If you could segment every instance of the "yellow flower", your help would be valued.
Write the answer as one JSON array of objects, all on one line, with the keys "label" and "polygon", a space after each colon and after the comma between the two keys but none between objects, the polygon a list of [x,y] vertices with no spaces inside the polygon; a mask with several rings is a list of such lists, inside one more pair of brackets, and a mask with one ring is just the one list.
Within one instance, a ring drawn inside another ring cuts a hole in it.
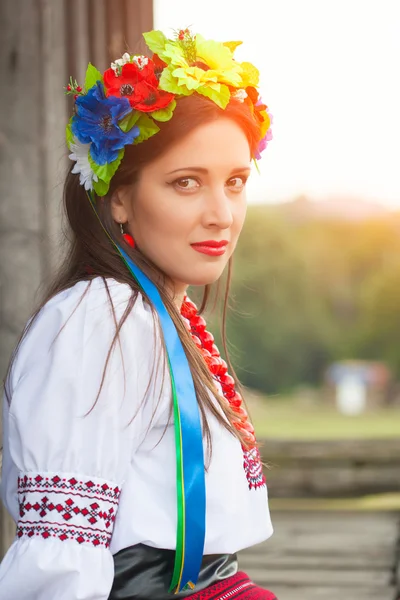
[{"label": "yellow flower", "polygon": [[167,65],[162,72],[159,85],[160,89],[179,95],[189,95],[195,91],[210,98],[221,108],[225,108],[231,98],[231,88],[244,88],[258,85],[259,72],[251,63],[238,63],[233,56],[234,49],[242,42],[229,42],[223,43],[204,39],[201,35],[193,36],[188,30],[182,31],[177,34],[176,40],[167,39],[161,31],[153,31],[144,34],[145,41],[150,49]]}]

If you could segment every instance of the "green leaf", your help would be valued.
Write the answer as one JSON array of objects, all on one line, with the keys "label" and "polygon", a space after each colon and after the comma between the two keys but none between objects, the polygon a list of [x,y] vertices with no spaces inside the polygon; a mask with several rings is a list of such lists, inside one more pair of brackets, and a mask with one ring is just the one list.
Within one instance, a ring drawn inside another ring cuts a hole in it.
[{"label": "green leaf", "polygon": [[[180,95],[190,95],[192,92],[185,87],[187,86],[180,86],[177,81],[172,74],[169,68],[165,68],[162,73],[159,84],[160,89],[169,92]],[[175,71],[175,67],[171,67],[174,69]]]},{"label": "green leaf", "polygon": [[134,140],[133,144],[135,145],[144,141],[150,138],[160,130],[157,124],[146,114],[142,113],[136,124],[139,128],[140,132],[138,137]]},{"label": "green leaf", "polygon": [[165,49],[162,53],[162,56],[160,56],[168,66],[185,67],[189,66],[187,60],[183,52],[181,47],[174,42],[167,42]]},{"label": "green leaf", "polygon": [[121,130],[125,132],[125,133],[131,129],[137,122],[140,116],[140,112],[135,110],[132,110],[129,114],[124,117],[118,124]]},{"label": "green leaf", "polygon": [[86,91],[87,91],[95,85],[96,85],[97,81],[103,82],[103,78],[101,73],[89,62],[86,73],[85,78],[85,87]]},{"label": "green leaf", "polygon": [[106,183],[101,180],[96,181],[93,181],[93,187],[97,196],[101,197],[106,195],[109,189],[109,183]]},{"label": "green leaf", "polygon": [[66,142],[69,149],[71,150],[71,145],[74,141],[74,137],[73,135],[71,126],[73,117],[71,117],[66,127]]},{"label": "green leaf", "polygon": [[261,175],[260,169],[258,163],[257,159],[254,157],[252,158],[253,162],[253,163],[257,171],[258,175]]},{"label": "green leaf", "polygon": [[219,106],[220,108],[225,109],[228,103],[230,98],[230,94],[229,89],[226,85],[222,84],[216,84],[210,85],[204,85],[196,90],[198,93],[203,95],[209,98]]},{"label": "green leaf", "polygon": [[150,50],[154,53],[160,56],[163,52],[166,44],[168,40],[161,30],[154,30],[153,31],[147,32],[143,34],[146,43]]},{"label": "green leaf", "polygon": [[98,182],[93,181],[93,186],[95,190],[97,195],[104,196],[108,191],[110,182],[120,164],[125,152],[125,148],[121,148],[123,149],[119,150],[118,157],[113,161],[104,165],[99,165],[93,161],[93,159],[89,150],[88,156],[89,162],[91,167],[93,171],[97,176],[99,180]]},{"label": "green leaf", "polygon": [[[180,88],[182,88],[182,87],[186,89],[191,93],[199,88],[204,84],[196,78],[188,77],[185,75],[181,76],[183,77],[179,77],[177,83]],[[175,71],[174,76],[176,76],[176,72]]]},{"label": "green leaf", "polygon": [[163,122],[168,121],[170,120],[173,114],[173,112],[176,106],[176,100],[173,99],[167,107],[151,112],[151,117],[156,120],[159,121]]}]

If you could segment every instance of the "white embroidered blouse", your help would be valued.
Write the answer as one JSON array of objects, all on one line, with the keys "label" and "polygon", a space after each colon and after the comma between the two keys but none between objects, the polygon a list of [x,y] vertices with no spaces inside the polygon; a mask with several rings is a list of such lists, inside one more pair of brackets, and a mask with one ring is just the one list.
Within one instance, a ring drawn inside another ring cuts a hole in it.
[{"label": "white embroidered blouse", "polygon": [[[150,308],[140,295],[121,329],[119,339],[109,354],[118,322],[123,315],[131,295],[130,287],[107,279],[110,297],[101,277],[91,282],[81,282],[51,299],[40,312],[21,345],[8,384],[12,406],[4,399],[3,436],[2,499],[17,525],[15,540],[0,565],[0,596],[2,600],[107,600],[111,589],[114,575],[112,555],[124,548],[141,543],[157,548],[174,549],[176,537],[176,503],[174,426],[170,417],[171,395],[169,375],[159,360],[161,348]],[[213,445],[211,462],[206,475],[206,529],[205,554],[234,553],[268,538],[272,533],[265,482],[257,454],[243,453],[240,443],[209,414]]]}]

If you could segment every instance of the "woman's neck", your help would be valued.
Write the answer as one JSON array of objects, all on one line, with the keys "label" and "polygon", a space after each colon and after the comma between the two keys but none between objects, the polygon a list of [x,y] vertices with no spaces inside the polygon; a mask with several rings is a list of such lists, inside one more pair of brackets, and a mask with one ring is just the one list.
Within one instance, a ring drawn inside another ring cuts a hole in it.
[{"label": "woman's neck", "polygon": [[186,289],[185,291],[177,293],[176,292],[173,298],[173,301],[179,312],[181,311],[181,310],[185,295],[186,295]]},{"label": "woman's neck", "polygon": [[170,286],[168,286],[168,290],[174,303],[180,313],[186,293],[188,286],[187,284],[181,284],[175,283]]}]

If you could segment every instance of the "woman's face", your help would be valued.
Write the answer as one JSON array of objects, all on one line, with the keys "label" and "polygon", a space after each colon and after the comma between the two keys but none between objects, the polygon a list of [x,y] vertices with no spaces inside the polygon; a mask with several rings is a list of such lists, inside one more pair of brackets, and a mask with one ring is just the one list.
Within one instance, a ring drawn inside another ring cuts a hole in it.
[{"label": "woman's face", "polygon": [[136,184],[118,191],[112,199],[113,216],[116,221],[126,223],[125,229],[131,233],[138,248],[172,279],[176,295],[182,295],[188,285],[204,285],[216,281],[221,275],[234,250],[245,219],[246,207],[245,183],[250,173],[250,151],[246,136],[237,124],[227,118],[223,118],[217,121],[199,126],[157,159],[143,168]]}]

